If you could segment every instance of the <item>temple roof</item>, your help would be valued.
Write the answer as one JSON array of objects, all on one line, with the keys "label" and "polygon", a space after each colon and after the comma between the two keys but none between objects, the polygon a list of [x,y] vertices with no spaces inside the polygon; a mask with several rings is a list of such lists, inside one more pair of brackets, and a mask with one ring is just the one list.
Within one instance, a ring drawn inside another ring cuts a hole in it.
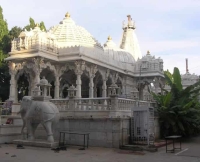
[{"label": "temple roof", "polygon": [[53,34],[54,34],[57,40],[58,44],[59,47],[63,47],[78,46],[87,46],[85,47],[102,46],[98,42],[87,30],[80,26],[76,25],[74,21],[72,19],[69,13],[68,12],[65,16],[65,18],[60,23],[60,24],[53,27],[48,31]]},{"label": "temple roof", "polygon": [[104,45],[104,49],[105,53],[109,56],[108,57],[113,59],[114,60],[118,61],[122,63],[128,63],[130,64],[135,63],[135,59],[134,58],[129,52],[119,48],[120,47],[117,47],[115,43],[113,41],[111,37],[109,36],[105,44]]}]

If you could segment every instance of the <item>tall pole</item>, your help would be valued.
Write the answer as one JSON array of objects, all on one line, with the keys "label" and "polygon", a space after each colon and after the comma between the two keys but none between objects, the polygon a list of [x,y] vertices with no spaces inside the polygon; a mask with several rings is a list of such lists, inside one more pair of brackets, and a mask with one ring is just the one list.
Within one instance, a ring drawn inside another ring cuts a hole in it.
[{"label": "tall pole", "polygon": [[186,73],[189,73],[188,66],[188,59],[186,57]]}]

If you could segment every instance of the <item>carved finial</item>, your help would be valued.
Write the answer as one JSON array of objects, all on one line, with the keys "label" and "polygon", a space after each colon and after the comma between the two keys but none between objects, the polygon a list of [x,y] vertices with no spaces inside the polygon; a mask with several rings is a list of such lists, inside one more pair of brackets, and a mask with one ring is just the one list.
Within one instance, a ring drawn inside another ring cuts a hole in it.
[{"label": "carved finial", "polygon": [[68,11],[65,15],[66,18],[70,18],[70,15]]},{"label": "carved finial", "polygon": [[128,19],[128,21],[131,21],[132,20],[131,15],[127,15]]},{"label": "carved finial", "polygon": [[148,49],[147,54],[148,55],[150,55],[150,51]]},{"label": "carved finial", "polygon": [[109,35],[107,39],[109,40],[112,40],[112,37],[110,36]]}]

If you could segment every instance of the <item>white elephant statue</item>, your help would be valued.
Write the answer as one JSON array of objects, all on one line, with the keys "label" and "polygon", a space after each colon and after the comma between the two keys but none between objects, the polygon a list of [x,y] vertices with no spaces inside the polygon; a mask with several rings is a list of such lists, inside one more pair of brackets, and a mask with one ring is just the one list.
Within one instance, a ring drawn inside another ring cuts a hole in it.
[{"label": "white elephant statue", "polygon": [[21,133],[23,134],[23,131],[26,125],[27,129],[28,137],[28,140],[33,140],[35,139],[34,136],[35,131],[38,125],[41,123],[46,131],[47,135],[47,141],[52,142],[54,142],[53,132],[53,128],[55,125],[59,120],[60,114],[59,116],[59,111],[56,105],[51,102],[45,101],[38,101],[32,100],[32,97],[30,96],[24,96],[21,103],[21,108],[19,114],[20,112],[23,121],[23,125]]}]

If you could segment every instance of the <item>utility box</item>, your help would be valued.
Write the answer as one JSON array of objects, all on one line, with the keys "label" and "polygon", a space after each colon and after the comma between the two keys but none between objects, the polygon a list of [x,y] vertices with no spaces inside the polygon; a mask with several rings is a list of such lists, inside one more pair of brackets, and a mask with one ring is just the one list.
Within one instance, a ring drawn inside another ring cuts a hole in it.
[{"label": "utility box", "polygon": [[154,135],[155,137],[154,128],[154,108],[150,107],[135,107],[133,108],[132,109],[131,126],[131,142],[134,144],[153,145],[154,143]]}]

